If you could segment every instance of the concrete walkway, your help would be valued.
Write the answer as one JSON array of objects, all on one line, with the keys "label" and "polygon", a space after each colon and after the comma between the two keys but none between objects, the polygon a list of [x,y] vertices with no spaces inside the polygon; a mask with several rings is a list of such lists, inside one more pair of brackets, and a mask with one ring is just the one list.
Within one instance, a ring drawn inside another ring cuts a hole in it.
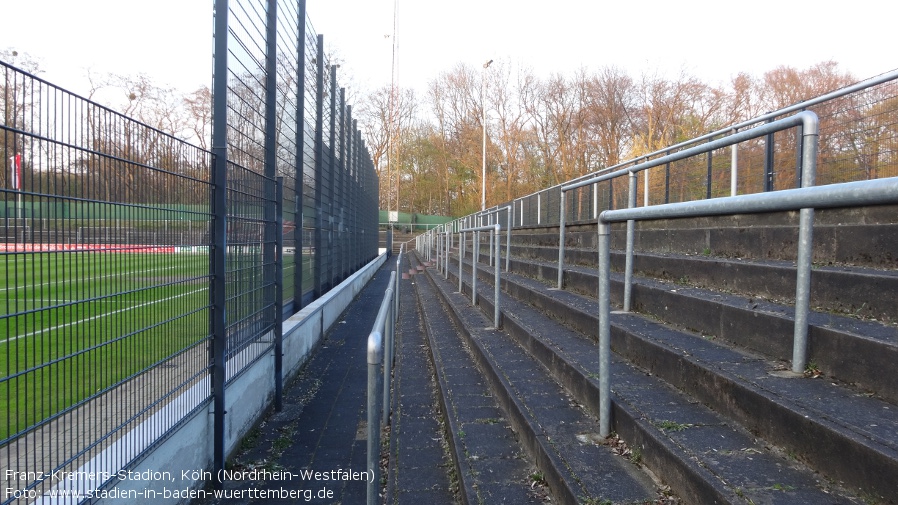
[{"label": "concrete walkway", "polygon": [[[194,501],[195,505],[224,505],[310,503],[327,504],[363,504],[366,499],[366,393],[367,389],[366,342],[395,265],[395,258],[391,258],[360,293],[296,377],[285,386],[283,411],[271,413],[244,441],[240,453],[230,460],[228,467],[256,478],[226,480],[222,496]],[[427,366],[411,280],[401,280],[401,314],[397,337],[393,424],[396,432],[390,442],[393,457],[381,474],[388,478],[390,503],[410,503],[410,499],[425,497],[431,505],[455,503],[449,488],[447,460],[440,441],[441,432],[433,413],[434,391],[429,387],[431,374]]]},{"label": "concrete walkway", "polygon": [[393,505],[419,505],[424,502],[430,505],[451,504],[457,502],[451,490],[459,484],[451,482],[450,476],[454,465],[448,454],[448,445],[441,422],[437,385],[416,293],[413,284],[418,276],[410,275],[409,261],[404,261],[401,269],[409,279],[400,280],[400,300],[401,306],[398,324],[393,389],[394,389],[390,455],[386,503]]}]

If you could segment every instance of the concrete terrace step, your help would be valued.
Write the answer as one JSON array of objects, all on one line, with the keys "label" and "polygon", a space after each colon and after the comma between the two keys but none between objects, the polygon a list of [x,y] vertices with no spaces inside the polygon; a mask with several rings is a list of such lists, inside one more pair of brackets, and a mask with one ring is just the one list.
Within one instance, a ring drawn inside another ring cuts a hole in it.
[{"label": "concrete terrace step", "polygon": [[[855,498],[839,490],[796,462],[780,456],[766,444],[741,427],[651,374],[616,357],[612,364],[614,429],[628,444],[631,450],[681,497],[684,503],[853,503]],[[594,413],[598,412],[598,352],[593,341],[552,320],[530,306],[512,298],[504,298],[502,302],[505,329],[527,350],[549,368],[558,380]],[[492,310],[487,302],[484,309]]]},{"label": "concrete terrace step", "polygon": [[[636,250],[663,253],[700,254],[708,250],[715,256],[750,258],[760,260],[795,260],[798,223],[798,212],[777,213],[707,217],[637,222],[634,239]],[[894,269],[898,256],[898,205],[882,205],[853,208],[817,209],[814,220],[814,261],[823,264],[831,263]],[[558,226],[540,226],[514,229],[514,242],[520,245],[540,245],[558,247]],[[573,247],[596,248],[596,224],[592,222],[569,223],[566,227],[566,244]],[[624,224],[612,226],[612,248],[624,249],[625,240]]]},{"label": "concrete terrace step", "polygon": [[471,307],[463,295],[454,292],[453,287],[441,278],[430,276],[436,291],[447,305],[480,371],[502,407],[503,413],[513,427],[521,444],[528,452],[551,490],[553,502],[570,503],[618,503],[642,503],[655,501],[658,490],[650,477],[624,458],[615,455],[607,448],[596,445],[598,425],[551,377],[546,369],[536,362],[502,332],[488,327],[491,321]]},{"label": "concrete terrace step", "polygon": [[[612,342],[613,349],[633,364],[674,386],[697,402],[709,406],[730,425],[738,424],[793,457],[776,464],[784,467],[801,461],[832,479],[860,492],[874,503],[898,503],[898,492],[894,485],[894,476],[898,474],[898,420],[895,415],[895,406],[825,380],[788,378],[777,370],[777,365],[762,357],[666,326],[634,314],[614,315]],[[595,333],[597,308],[594,301],[574,293],[555,291],[536,281],[505,274],[504,289],[544,312],[587,335]],[[564,348],[555,339],[562,331],[553,329],[541,333],[545,349]],[[620,407],[631,399],[615,402],[616,429],[620,434],[633,429],[621,425]],[[611,383],[616,395],[623,395],[628,382],[615,375]],[[573,391],[590,383],[581,377],[572,380]],[[553,350],[545,362],[565,361],[561,355]],[[485,284],[491,281],[491,273],[481,266],[480,274]],[[855,499],[844,494],[836,503],[848,503]],[[491,289],[484,284],[482,297],[490,297]],[[819,502],[788,499],[787,503],[815,503]],[[678,406],[685,402],[677,400],[663,403]],[[711,469],[716,463],[705,461],[702,465]],[[657,469],[662,479],[668,476],[663,469]],[[640,416],[631,413],[625,416],[637,420]],[[715,454],[733,449],[720,447]],[[724,482],[738,482],[737,478],[729,477]],[[688,497],[688,490],[676,490]],[[508,315],[509,327],[515,318]],[[789,484],[790,492],[799,488]],[[688,421],[676,421],[682,424],[695,424]],[[778,491],[787,485],[773,486]],[[517,309],[505,308],[510,313]],[[804,484],[801,489],[812,489]]]},{"label": "concrete terrace step", "polygon": [[[430,505],[446,505],[458,503],[456,486],[451,478],[454,470],[440,416],[434,414],[440,411],[436,381],[417,303],[417,294],[412,280],[400,279],[400,298],[401,308],[396,329],[395,358],[393,377],[392,414],[390,424],[390,444],[385,503],[391,505],[417,505],[424,501]],[[407,259],[400,267],[400,272],[408,271]]]},{"label": "concrete terrace step", "polygon": [[[642,276],[679,282],[695,286],[775,300],[794,300],[796,275],[794,262],[777,260],[747,260],[740,258],[723,258],[703,254],[693,255],[670,253],[636,252],[634,256],[634,273]],[[815,266],[812,271],[811,283],[812,306],[820,310],[888,322],[898,322],[898,304],[894,303],[895,293],[898,293],[898,270],[888,270],[865,267],[837,266]],[[558,246],[527,246],[512,244],[512,257],[558,264]],[[597,250],[572,247],[565,250],[565,268],[572,266],[596,267]],[[623,272],[625,259],[623,251],[612,251],[612,269]]]},{"label": "concrete terrace step", "polygon": [[[731,294],[634,276],[632,307],[638,312],[652,315],[664,321],[713,338],[721,339],[783,361],[791,360],[794,311],[792,307],[764,301],[756,298]],[[809,314],[808,351],[809,363],[813,363],[822,373],[898,404],[898,374],[882,374],[898,361],[898,327],[822,312],[813,311]],[[565,267],[565,289],[595,297],[598,273],[589,267]],[[511,263],[512,271],[546,282],[554,282],[557,277],[557,264],[513,259]],[[612,274],[612,295],[616,303],[621,304],[623,288],[622,275]],[[894,300],[894,295],[881,294],[887,300]]]},{"label": "concrete terrace step", "polygon": [[[486,503],[544,503],[539,487],[532,485],[531,476],[536,474],[536,469],[526,458],[509,424],[465,347],[451,318],[442,304],[431,282],[422,274],[413,277],[423,324],[423,331],[438,386],[438,395],[460,500],[467,505]],[[418,267],[414,255],[410,253],[409,259],[413,268]]]}]

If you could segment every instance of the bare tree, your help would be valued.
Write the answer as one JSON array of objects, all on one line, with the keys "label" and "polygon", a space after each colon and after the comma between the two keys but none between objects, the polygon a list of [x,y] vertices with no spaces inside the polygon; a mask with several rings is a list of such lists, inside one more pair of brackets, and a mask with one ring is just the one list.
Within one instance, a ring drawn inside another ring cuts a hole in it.
[{"label": "bare tree", "polygon": [[366,140],[367,145],[380,180],[380,196],[381,208],[392,208],[397,200],[397,191],[401,182],[400,162],[401,154],[409,137],[408,132],[413,128],[417,112],[417,101],[412,89],[394,89],[388,86],[374,91],[365,97],[359,106],[358,118]]}]

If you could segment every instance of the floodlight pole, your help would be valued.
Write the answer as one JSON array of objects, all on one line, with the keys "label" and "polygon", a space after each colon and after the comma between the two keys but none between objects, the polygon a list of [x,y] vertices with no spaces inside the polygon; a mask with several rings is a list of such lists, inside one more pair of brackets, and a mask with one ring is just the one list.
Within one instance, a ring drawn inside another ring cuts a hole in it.
[{"label": "floodlight pole", "polygon": [[481,88],[482,123],[483,138],[482,147],[482,181],[481,204],[481,211],[484,211],[486,207],[486,110],[484,100],[485,74],[487,69],[494,60],[489,60],[483,64]]}]

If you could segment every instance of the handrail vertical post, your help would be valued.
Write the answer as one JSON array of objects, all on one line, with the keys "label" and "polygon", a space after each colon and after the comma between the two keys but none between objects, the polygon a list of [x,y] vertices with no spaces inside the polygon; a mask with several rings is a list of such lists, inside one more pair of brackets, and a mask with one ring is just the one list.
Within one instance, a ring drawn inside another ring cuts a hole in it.
[{"label": "handrail vertical post", "polygon": [[508,215],[507,220],[507,231],[506,254],[506,262],[505,269],[507,274],[510,269],[511,242],[513,222],[514,207],[512,202],[512,205],[507,208]]},{"label": "handrail vertical post", "polygon": [[796,288],[794,334],[793,341],[792,371],[796,373],[802,373],[806,365],[808,322],[810,287],[813,225],[814,209],[800,209],[798,251],[796,269]]},{"label": "handrail vertical post", "polygon": [[599,281],[598,285],[599,333],[599,388],[600,392],[599,405],[599,424],[600,436],[604,438],[610,436],[610,416],[611,412],[610,393],[610,244],[610,225],[601,221],[601,214],[598,222]]},{"label": "handrail vertical post", "polygon": [[[635,233],[635,220],[628,220],[626,228],[626,247],[623,310],[628,313],[631,309],[632,282],[633,270],[634,239]],[[631,171],[629,174],[629,197],[628,208],[635,208],[637,197],[637,174]]]},{"label": "handrail vertical post", "polygon": [[459,260],[459,270],[458,277],[459,285],[458,292],[462,293],[463,260],[465,253],[465,232],[461,231],[460,234]]},{"label": "handrail vertical post", "polygon": [[[494,248],[495,243],[494,239],[495,235],[495,229],[491,227],[496,225],[490,222],[487,226],[490,227],[488,234],[490,239],[489,242],[489,247],[488,252],[489,262],[488,266],[493,266],[494,262],[495,246]],[[492,221],[491,217],[488,221]]]},{"label": "handrail vertical post", "polygon": [[557,280],[556,288],[563,289],[563,268],[565,248],[565,192],[563,187],[560,192],[560,205],[559,228],[559,248],[558,257]]},{"label": "handrail vertical post", "polygon": [[[795,323],[793,345],[792,372],[797,373],[803,373],[807,360],[808,317],[810,301],[811,268],[813,251],[812,247],[814,212],[814,208],[802,208],[799,214],[799,235],[797,261],[795,316]],[[803,126],[801,181],[802,187],[813,187],[816,182],[816,164],[819,136],[819,129],[818,120],[815,115],[807,114]]]},{"label": "handrail vertical post", "polygon": [[476,271],[479,258],[480,242],[480,231],[476,231],[473,247],[474,250],[472,258],[472,305],[476,306],[477,302],[477,275]]},{"label": "handrail vertical post", "polygon": [[454,243],[454,235],[452,229],[447,230],[448,238],[447,250],[446,265],[446,277],[448,280],[450,262],[451,250]]},{"label": "handrail vertical post", "polygon": [[[386,290],[385,297],[388,301],[389,308],[385,323],[384,340],[383,365],[383,386],[382,425],[386,426],[388,422],[391,408],[390,399],[390,386],[392,374],[393,350],[393,341],[395,334],[395,317],[393,300],[392,298],[395,294],[391,287]],[[390,287],[394,284],[394,280],[391,276],[390,283]],[[393,272],[394,277],[396,272]]]},{"label": "handrail vertical post", "polygon": [[[489,265],[492,266],[494,262],[493,253],[493,249],[494,243],[495,233],[490,233],[489,238],[490,236],[490,261]],[[494,224],[493,221],[495,218],[497,221],[498,216],[494,215],[495,214],[490,214],[487,219],[487,225],[491,225]]]},{"label": "handrail vertical post", "polygon": [[368,336],[368,350],[367,354],[368,370],[367,397],[367,471],[371,473],[371,477],[367,484],[367,505],[375,505],[379,502],[378,497],[378,491],[380,483],[380,438],[378,389],[382,355],[382,334],[378,328]]},{"label": "handrail vertical post", "polygon": [[[498,329],[500,325],[500,270],[501,270],[499,258],[500,246],[500,237],[501,225],[497,223],[493,231],[493,235],[495,235],[495,257],[496,259],[494,265],[495,270],[494,279],[494,327]],[[495,218],[498,222],[498,213]]]},{"label": "handrail vertical post", "polygon": [[396,272],[394,288],[394,316],[398,319],[399,307],[399,287],[401,262],[404,254],[405,243],[400,245],[400,250],[398,258],[397,257],[395,272]]}]

